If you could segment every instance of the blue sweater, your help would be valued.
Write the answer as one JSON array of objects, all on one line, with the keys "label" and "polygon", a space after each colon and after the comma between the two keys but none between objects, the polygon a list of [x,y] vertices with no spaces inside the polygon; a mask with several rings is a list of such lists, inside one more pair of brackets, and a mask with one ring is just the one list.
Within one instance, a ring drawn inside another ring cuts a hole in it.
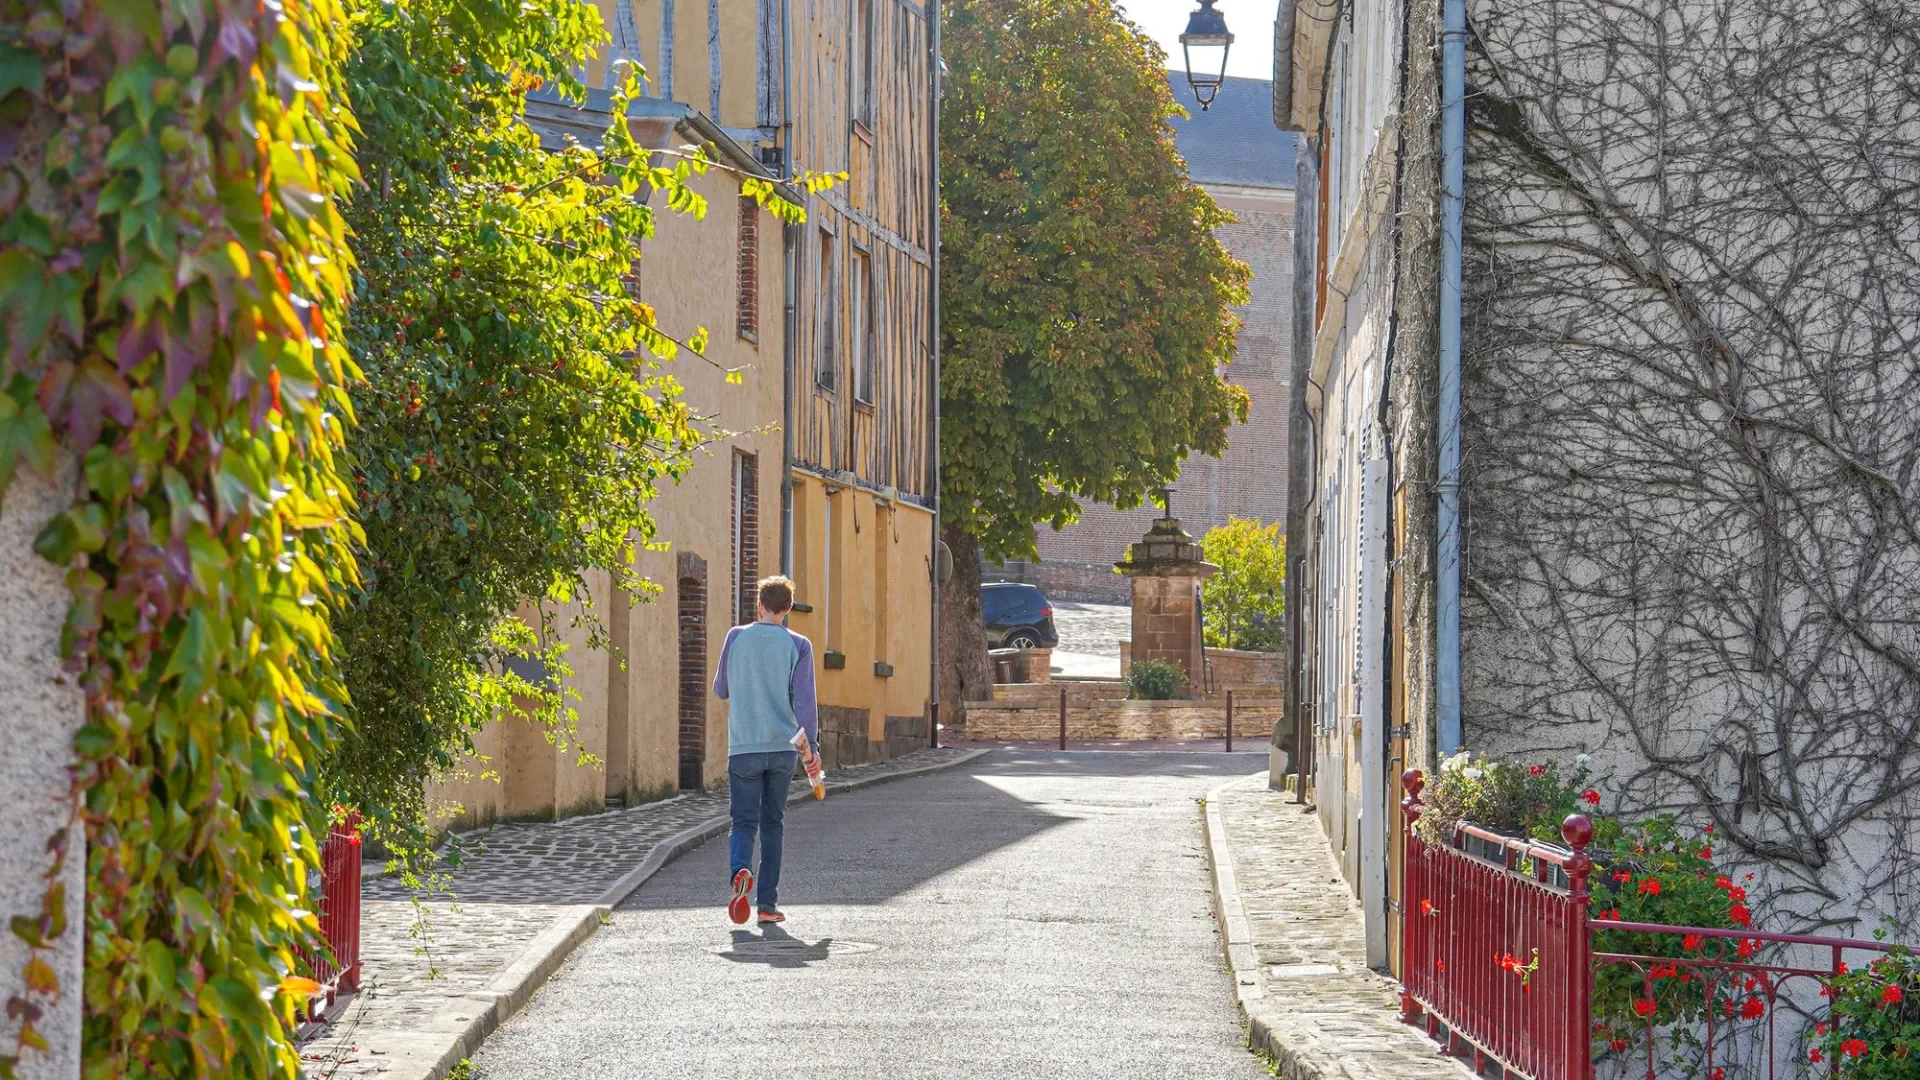
[{"label": "blue sweater", "polygon": [[780,625],[758,622],[730,629],[725,640],[713,686],[715,695],[729,702],[729,755],[793,751],[792,738],[797,730],[806,730],[810,744],[818,748],[818,727],[812,647],[807,638]]}]

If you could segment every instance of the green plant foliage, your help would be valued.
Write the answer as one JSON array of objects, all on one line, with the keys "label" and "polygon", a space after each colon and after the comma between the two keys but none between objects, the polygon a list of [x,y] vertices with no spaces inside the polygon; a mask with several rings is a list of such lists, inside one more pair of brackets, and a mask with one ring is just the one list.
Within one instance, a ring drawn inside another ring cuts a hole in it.
[{"label": "green plant foliage", "polygon": [[1231,518],[1228,524],[1210,529],[1202,539],[1203,557],[1221,569],[1203,583],[1203,601],[1205,642],[1208,647],[1276,652],[1283,647],[1285,632],[1284,582],[1286,566],[1285,541],[1279,524],[1265,524],[1253,519]]},{"label": "green plant foliage", "polygon": [[1237,323],[1229,307],[1246,299],[1247,268],[1224,251],[1212,230],[1231,219],[1188,176],[1167,120],[1179,111],[1168,90],[1164,53],[1123,18],[1111,1],[963,0],[950,8],[942,33],[947,66],[941,115],[942,507],[944,521],[978,539],[986,559],[1033,554],[1036,523],[1059,528],[1076,519],[1081,499],[1135,507],[1151,489],[1172,480],[1186,455],[1224,450],[1228,425],[1246,420],[1247,397],[1215,374],[1232,356]]},{"label": "green plant foliage", "polygon": [[[18,1040],[0,1075],[46,1045],[35,1023],[56,996],[82,994],[87,1078],[291,1077],[295,951],[318,930],[305,902],[324,805],[312,797],[317,761],[334,744],[343,694],[332,663],[331,613],[355,572],[349,486],[335,456],[353,411],[344,388],[355,376],[339,321],[352,267],[335,201],[355,175],[339,72],[341,12],[331,0],[254,3],[0,0],[0,314],[7,344],[0,376],[0,489],[22,463],[49,474],[63,456],[81,461],[76,501],[40,533],[37,551],[67,571],[73,599],[62,645],[85,694],[87,721],[75,738],[71,809],[86,835],[85,928],[64,926],[64,895],[53,884],[39,913],[12,913],[11,930],[33,947],[24,994],[7,1003]],[[41,954],[45,945],[70,932],[85,932],[84,986],[62,985]],[[74,854],[55,840],[49,882]]]},{"label": "green plant foliage", "polygon": [[[548,85],[577,100],[585,91],[572,76],[607,39],[596,8],[573,0],[353,0],[356,48],[346,71],[368,172],[348,211],[361,271],[348,339],[368,378],[353,391],[360,422],[349,447],[367,536],[363,587],[339,622],[345,676],[354,701],[355,731],[328,763],[329,796],[361,808],[387,849],[403,855],[423,855],[424,784],[455,765],[482,724],[497,715],[528,715],[564,750],[575,718],[563,695],[567,661],[552,632],[552,608],[586,598],[585,572],[607,571],[623,591],[644,596],[654,588],[634,573],[635,549],[655,534],[647,508],[659,484],[680,478],[704,436],[660,362],[702,351],[706,332],[695,328],[683,344],[663,332],[634,287],[634,261],[655,220],[645,198],[698,217],[707,206],[687,181],[715,166],[705,152],[648,155],[616,121],[600,145],[545,151],[523,117],[528,90]],[[787,216],[799,215],[766,181],[744,177],[742,190]],[[631,70],[612,102],[618,118],[638,88]]]},{"label": "green plant foliage", "polygon": [[1832,1007],[1829,1020],[1815,1028],[1809,1055],[1811,1065],[1830,1065],[1834,1075],[1849,1080],[1906,1080],[1920,1074],[1920,960],[1908,946],[1895,945],[1887,955],[1858,970],[1835,976],[1829,982]]},{"label": "green plant foliage", "polygon": [[1126,677],[1129,698],[1140,700],[1171,700],[1180,697],[1188,682],[1187,674],[1177,662],[1169,659],[1155,659],[1135,662],[1129,666]]}]

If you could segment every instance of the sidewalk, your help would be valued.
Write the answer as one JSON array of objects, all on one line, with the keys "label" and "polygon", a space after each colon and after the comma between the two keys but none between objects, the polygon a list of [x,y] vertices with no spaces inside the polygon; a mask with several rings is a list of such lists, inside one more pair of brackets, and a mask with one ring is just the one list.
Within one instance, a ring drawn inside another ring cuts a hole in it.
[{"label": "sidewalk", "polygon": [[[367,880],[362,893],[362,992],[337,1002],[327,1026],[300,1047],[308,1080],[378,1077],[382,1080],[440,1080],[520,1007],[574,949],[597,929],[613,909],[667,863],[728,829],[726,795],[707,791],[619,811],[551,823],[508,824],[464,835],[462,863],[451,879],[451,895],[421,896],[419,906],[395,877]],[[920,750],[889,762],[838,771],[829,775],[828,795],[956,766],[986,751],[942,748]],[[813,801],[805,784],[795,784],[793,801]]]},{"label": "sidewalk", "polygon": [[1205,819],[1216,906],[1228,962],[1254,1049],[1269,1052],[1285,1080],[1473,1080],[1473,1071],[1399,1019],[1399,984],[1367,968],[1360,911],[1331,856],[1317,818],[1284,793],[1267,789],[1265,775],[1217,787],[1207,796]]}]

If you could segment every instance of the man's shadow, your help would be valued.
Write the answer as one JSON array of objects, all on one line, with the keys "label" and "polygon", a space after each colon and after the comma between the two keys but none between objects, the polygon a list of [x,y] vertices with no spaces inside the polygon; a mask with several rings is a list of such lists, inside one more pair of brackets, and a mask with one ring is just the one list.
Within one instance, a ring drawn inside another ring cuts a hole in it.
[{"label": "man's shadow", "polygon": [[756,963],[775,968],[804,968],[829,958],[833,939],[823,938],[811,943],[795,938],[778,925],[768,925],[759,936],[744,930],[731,931],[732,949],[717,954],[736,963]]}]

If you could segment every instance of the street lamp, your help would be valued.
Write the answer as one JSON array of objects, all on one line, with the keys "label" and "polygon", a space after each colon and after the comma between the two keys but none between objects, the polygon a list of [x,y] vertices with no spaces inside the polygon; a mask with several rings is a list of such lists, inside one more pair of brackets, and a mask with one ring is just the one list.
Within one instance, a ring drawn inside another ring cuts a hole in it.
[{"label": "street lamp", "polygon": [[1185,55],[1187,81],[1203,111],[1208,110],[1223,84],[1227,55],[1234,38],[1228,31],[1223,15],[1214,9],[1215,0],[1199,0],[1201,6],[1191,14],[1186,30],[1179,38]]}]

